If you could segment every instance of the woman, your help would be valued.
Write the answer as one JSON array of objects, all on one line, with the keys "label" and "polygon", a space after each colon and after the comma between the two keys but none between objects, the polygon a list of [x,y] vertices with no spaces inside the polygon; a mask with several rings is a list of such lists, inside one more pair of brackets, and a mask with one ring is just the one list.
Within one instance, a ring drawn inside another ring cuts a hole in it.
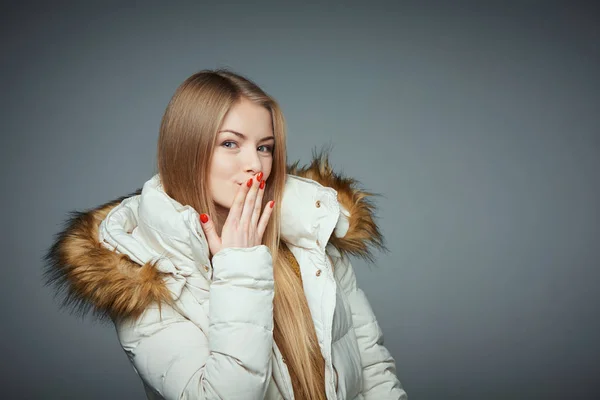
[{"label": "woman", "polygon": [[113,320],[122,346],[144,384],[148,398],[183,399],[402,399],[407,398],[395,374],[395,362],[383,345],[382,334],[364,293],[358,288],[348,254],[371,258],[370,246],[383,244],[372,216],[373,208],[352,180],[333,174],[324,155],[317,156],[308,168],[286,167],[286,136],[283,116],[276,102],[251,81],[225,70],[196,72],[177,89],[163,116],[158,144],[158,173],[135,193],[86,212],[74,214],[48,254],[48,280],[67,292],[65,300],[84,312],[90,309]]}]

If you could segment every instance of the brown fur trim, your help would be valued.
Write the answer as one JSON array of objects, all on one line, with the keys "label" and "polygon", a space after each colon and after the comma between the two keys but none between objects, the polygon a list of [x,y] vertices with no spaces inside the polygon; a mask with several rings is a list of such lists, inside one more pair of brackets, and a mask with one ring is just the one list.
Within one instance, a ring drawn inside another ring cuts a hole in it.
[{"label": "brown fur trim", "polygon": [[[84,212],[72,212],[62,232],[58,233],[52,246],[45,257],[46,264],[44,274],[46,284],[55,287],[57,295],[62,298],[62,305],[77,314],[84,315],[91,312],[102,320],[130,317],[137,317],[152,303],[173,305],[173,300],[163,280],[164,276],[150,263],[141,266],[131,260],[128,256],[111,251],[100,244],[98,234],[99,226],[109,212],[126,198],[140,194],[141,189],[133,193]],[[358,181],[333,172],[329,164],[327,152],[322,151],[318,155],[314,154],[312,163],[299,169],[297,162],[288,167],[288,173],[314,180],[337,191],[339,201],[350,213],[349,230],[343,238],[338,238],[332,235],[330,241],[342,254],[346,253],[373,261],[372,247],[385,250],[382,236],[374,220],[374,207],[368,198],[374,194],[358,189]]]},{"label": "brown fur trim", "polygon": [[45,256],[46,266],[44,274],[46,284],[56,287],[56,294],[62,298],[62,305],[76,314],[84,315],[91,311],[102,320],[132,316],[137,317],[152,303],[172,303],[170,294],[163,282],[162,275],[151,263],[141,266],[130,260],[128,256],[116,253],[105,248],[99,243],[98,234],[99,226],[111,209],[126,198],[141,193],[140,189],[132,194],[107,203],[95,209],[84,212],[72,212],[63,231],[58,234],[55,242]]},{"label": "brown fur trim", "polygon": [[348,233],[342,238],[338,238],[332,235],[330,241],[342,254],[346,253],[355,256],[361,257],[372,262],[374,258],[373,249],[387,251],[383,237],[375,221],[375,207],[369,198],[378,195],[360,189],[358,180],[345,177],[340,173],[335,173],[329,163],[329,152],[326,148],[317,153],[313,151],[313,159],[310,165],[298,168],[298,161],[288,167],[288,174],[294,175],[314,180],[324,186],[334,188],[338,194],[338,200],[350,213]]}]

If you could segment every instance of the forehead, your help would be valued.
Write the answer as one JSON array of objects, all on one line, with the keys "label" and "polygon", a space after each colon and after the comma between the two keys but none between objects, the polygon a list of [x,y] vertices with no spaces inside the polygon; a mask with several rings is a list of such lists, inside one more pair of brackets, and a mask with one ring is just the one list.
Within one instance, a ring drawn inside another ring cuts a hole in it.
[{"label": "forehead", "polygon": [[248,136],[263,136],[272,134],[272,127],[271,114],[269,110],[262,106],[254,103],[249,100],[244,98],[234,104],[227,113],[220,128],[220,131],[230,129],[244,134]]}]

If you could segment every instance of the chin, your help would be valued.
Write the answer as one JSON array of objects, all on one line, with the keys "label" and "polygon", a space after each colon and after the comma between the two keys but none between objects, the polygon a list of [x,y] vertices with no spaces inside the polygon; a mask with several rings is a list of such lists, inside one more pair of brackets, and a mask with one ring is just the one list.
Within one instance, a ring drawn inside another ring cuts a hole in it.
[{"label": "chin", "polygon": [[239,189],[240,185],[234,183],[233,185],[227,182],[221,181],[217,184],[214,184],[210,186],[211,193],[214,194],[211,196],[214,205],[218,207],[223,208],[230,209],[234,201],[236,195]]},{"label": "chin", "polygon": [[213,201],[216,206],[228,209],[230,209],[232,205],[234,200],[234,196],[232,196],[228,198],[219,197],[221,198],[213,198]]}]

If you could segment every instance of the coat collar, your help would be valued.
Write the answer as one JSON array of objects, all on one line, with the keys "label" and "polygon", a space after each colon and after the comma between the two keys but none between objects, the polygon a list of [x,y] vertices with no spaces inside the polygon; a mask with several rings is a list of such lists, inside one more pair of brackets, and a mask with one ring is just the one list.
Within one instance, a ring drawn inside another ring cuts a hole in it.
[{"label": "coat collar", "polygon": [[[87,211],[73,213],[47,254],[45,276],[47,284],[53,285],[62,296],[64,305],[82,314],[92,311],[98,316],[115,318],[140,315],[152,302],[172,304],[174,287],[182,285],[182,279],[165,280],[166,276],[186,276],[186,262],[158,261],[155,253],[144,253],[144,245],[135,249],[134,242],[126,239],[135,224],[140,227],[140,237],[152,242],[151,248],[178,246],[177,251],[182,258],[196,259],[207,254],[206,242],[195,210],[188,206],[183,206],[161,192],[158,180],[155,176],[145,184],[142,190]],[[289,167],[282,205],[281,239],[293,245],[309,249],[324,248],[329,241],[341,254],[350,254],[372,260],[372,248],[385,249],[382,236],[375,222],[374,207],[367,197],[374,195],[358,188],[358,181],[334,173],[328,163],[327,154],[322,153],[314,158],[310,165],[300,168],[295,164]],[[119,246],[119,252],[129,252],[128,258],[106,248],[99,242],[107,237]],[[108,221],[122,228],[110,239]],[[167,210],[158,217],[152,212],[157,207]],[[192,235],[186,238],[180,234],[187,231]]]},{"label": "coat collar", "polygon": [[319,248],[323,251],[334,230],[337,237],[344,237],[348,230],[349,212],[337,201],[337,191],[329,187],[325,187],[313,180],[288,174],[281,208],[281,237],[285,242],[297,247],[301,247],[306,249]]}]

